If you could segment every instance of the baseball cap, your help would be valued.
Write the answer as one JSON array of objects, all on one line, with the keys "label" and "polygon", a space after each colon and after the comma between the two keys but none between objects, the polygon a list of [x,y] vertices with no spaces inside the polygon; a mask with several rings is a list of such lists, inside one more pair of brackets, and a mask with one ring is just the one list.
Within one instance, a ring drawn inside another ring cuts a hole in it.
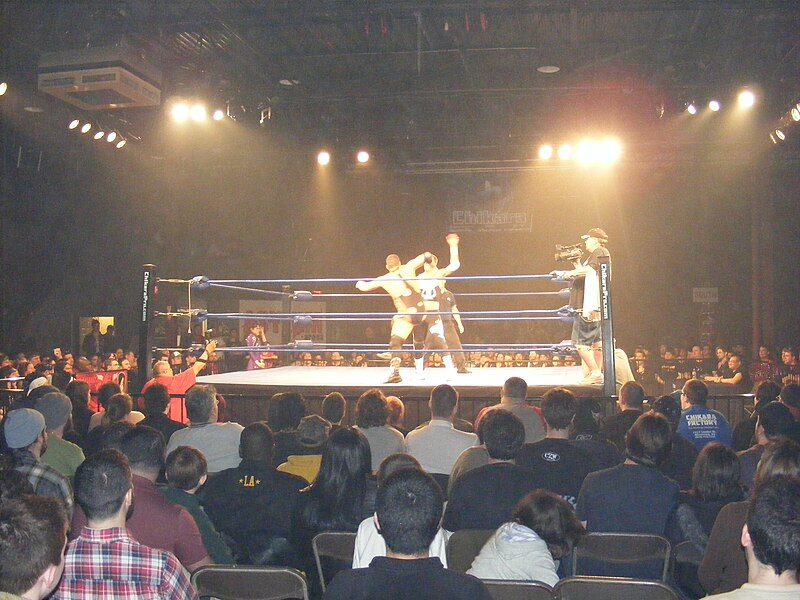
[{"label": "baseball cap", "polygon": [[301,419],[297,429],[297,433],[300,444],[306,447],[317,447],[323,445],[327,439],[331,426],[330,422],[318,415],[309,415]]},{"label": "baseball cap", "polygon": [[48,429],[56,429],[67,423],[72,410],[72,405],[70,399],[64,394],[60,392],[50,392],[39,398],[36,404],[36,408],[44,417]]},{"label": "baseball cap", "polygon": [[591,228],[586,235],[581,236],[581,239],[587,239],[593,237],[604,241],[608,241],[608,237],[604,230],[597,228]]},{"label": "baseball cap", "polygon": [[13,449],[26,448],[35,441],[45,428],[45,420],[43,415],[39,411],[28,408],[22,408],[10,411],[7,415],[4,426],[4,433],[7,445]]}]

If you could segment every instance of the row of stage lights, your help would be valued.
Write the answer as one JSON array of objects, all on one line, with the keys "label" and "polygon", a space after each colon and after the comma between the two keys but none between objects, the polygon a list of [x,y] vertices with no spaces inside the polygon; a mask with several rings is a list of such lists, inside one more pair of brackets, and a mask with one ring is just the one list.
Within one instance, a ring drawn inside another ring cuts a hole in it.
[{"label": "row of stage lights", "polygon": [[[745,110],[752,108],[756,102],[756,94],[751,90],[745,89],[740,91],[737,97],[737,105],[740,109]],[[719,99],[710,99],[707,104],[707,109],[713,113],[719,112],[723,107]],[[697,114],[700,110],[700,104],[693,101],[686,103],[685,112],[693,116]]]},{"label": "row of stage lights", "polygon": [[786,140],[788,131],[800,123],[800,101],[787,111],[780,120],[776,129],[770,133],[769,137],[773,144],[778,144]]},{"label": "row of stage lights", "polygon": [[76,118],[71,121],[68,125],[68,129],[72,131],[77,131],[84,135],[90,135],[96,141],[105,141],[113,146],[117,149],[121,149],[126,146],[127,140],[115,130],[107,131],[98,125],[95,129],[94,124],[90,121],[81,122],[81,120]]}]

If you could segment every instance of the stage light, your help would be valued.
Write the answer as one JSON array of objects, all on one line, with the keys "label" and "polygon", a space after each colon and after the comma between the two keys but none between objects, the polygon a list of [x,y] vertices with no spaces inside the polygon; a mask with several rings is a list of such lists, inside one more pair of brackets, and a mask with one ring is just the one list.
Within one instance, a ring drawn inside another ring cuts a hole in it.
[{"label": "stage light", "polygon": [[797,122],[800,121],[800,104],[798,104],[790,110],[790,115],[793,121]]},{"label": "stage light", "polygon": [[364,150],[360,150],[357,154],[356,158],[358,162],[358,163],[363,164],[367,163],[370,159],[370,153]]},{"label": "stage light", "polygon": [[558,158],[562,160],[569,160],[572,156],[572,149],[571,145],[567,144],[562,144],[558,149]]},{"label": "stage light", "polygon": [[106,137],[106,141],[110,143],[113,143],[116,139],[118,134],[114,131],[110,131]]},{"label": "stage light", "polygon": [[99,140],[105,137],[105,132],[101,129],[100,129],[94,134],[93,139],[95,140]]},{"label": "stage light", "polygon": [[318,164],[322,166],[327,166],[330,162],[331,156],[329,152],[325,151],[318,152],[317,160]]},{"label": "stage light", "polygon": [[206,107],[199,103],[192,105],[190,112],[190,116],[193,121],[197,122],[201,122],[206,120],[207,116]]},{"label": "stage light", "polygon": [[708,105],[709,109],[713,112],[717,112],[720,110],[721,106],[718,100],[711,100]]},{"label": "stage light", "polygon": [[694,103],[689,103],[685,111],[691,115],[695,115],[697,112],[697,108]]},{"label": "stage light", "polygon": [[214,121],[219,121],[223,120],[225,116],[225,112],[221,109],[216,109],[213,113],[212,117]]},{"label": "stage light", "polygon": [[545,144],[547,145],[542,145],[539,149],[538,154],[539,158],[543,160],[549,160],[553,155],[553,150],[552,146]]},{"label": "stage light", "polygon": [[90,122],[86,122],[80,129],[81,133],[85,134],[89,132],[92,128],[92,124]]},{"label": "stage light", "polygon": [[618,161],[621,155],[622,151],[620,142],[611,138],[606,138],[597,148],[597,157],[603,162],[607,164],[611,164]]},{"label": "stage light", "polygon": [[780,141],[784,141],[786,138],[784,131],[780,129],[776,129],[774,133],[775,133],[775,135]]},{"label": "stage light", "polygon": [[576,149],[576,160],[580,163],[586,165],[591,164],[596,159],[596,146],[592,140],[582,140],[578,145]]},{"label": "stage light", "polygon": [[171,115],[174,120],[179,123],[183,123],[187,121],[189,117],[189,108],[187,104],[183,102],[179,102],[174,104],[171,110]]},{"label": "stage light", "polygon": [[80,123],[80,119],[74,119],[69,123],[68,128],[70,130],[74,130],[78,127]]},{"label": "stage light", "polygon": [[4,81],[0,83],[0,96],[5,95],[8,90],[8,83]]},{"label": "stage light", "polygon": [[753,107],[755,103],[756,98],[754,93],[750,90],[745,89],[740,92],[738,96],[738,103],[739,107],[745,109]]},{"label": "stage light", "polygon": [[124,147],[126,145],[127,141],[123,138],[118,141],[115,146],[116,149],[120,149]]}]

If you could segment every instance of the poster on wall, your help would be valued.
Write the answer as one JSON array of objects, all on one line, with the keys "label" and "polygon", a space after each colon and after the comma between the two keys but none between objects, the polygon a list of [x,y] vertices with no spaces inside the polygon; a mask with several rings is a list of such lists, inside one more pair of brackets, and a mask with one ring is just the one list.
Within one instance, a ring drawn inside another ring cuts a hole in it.
[{"label": "poster on wall", "polygon": [[[312,323],[308,326],[293,323],[292,332],[292,340],[311,340],[316,343],[324,343],[326,339],[326,321],[316,320],[312,318]],[[239,313],[279,314],[283,312],[282,302],[277,300],[240,300],[239,307]],[[304,314],[326,313],[326,303],[322,301],[309,301],[300,303],[294,302],[293,313]],[[267,340],[270,345],[281,343],[281,320],[269,320],[264,321]],[[240,339],[244,340],[250,332],[245,328],[245,323],[243,320],[240,324]]]},{"label": "poster on wall", "polygon": [[479,176],[463,176],[453,182],[450,187],[449,202],[449,230],[457,232],[530,232],[532,228],[532,213],[526,210],[523,202],[517,199],[507,176],[497,175],[487,176],[483,174]]}]

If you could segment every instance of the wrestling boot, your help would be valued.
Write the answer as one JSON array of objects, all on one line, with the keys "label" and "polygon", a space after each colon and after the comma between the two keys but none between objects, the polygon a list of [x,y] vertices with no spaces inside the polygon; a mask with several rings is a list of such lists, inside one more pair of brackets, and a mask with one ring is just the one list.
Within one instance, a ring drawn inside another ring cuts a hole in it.
[{"label": "wrestling boot", "polygon": [[418,381],[419,380],[425,380],[424,361],[425,361],[424,357],[415,357],[414,360],[416,371]]},{"label": "wrestling boot", "polygon": [[398,383],[402,381],[399,369],[402,360],[398,357],[396,357],[391,359],[390,363],[390,367],[389,374],[385,383]]},{"label": "wrestling boot", "polygon": [[442,361],[445,366],[446,373],[445,376],[445,381],[451,381],[456,376],[456,371],[453,360],[452,355],[447,355],[442,357]]}]

